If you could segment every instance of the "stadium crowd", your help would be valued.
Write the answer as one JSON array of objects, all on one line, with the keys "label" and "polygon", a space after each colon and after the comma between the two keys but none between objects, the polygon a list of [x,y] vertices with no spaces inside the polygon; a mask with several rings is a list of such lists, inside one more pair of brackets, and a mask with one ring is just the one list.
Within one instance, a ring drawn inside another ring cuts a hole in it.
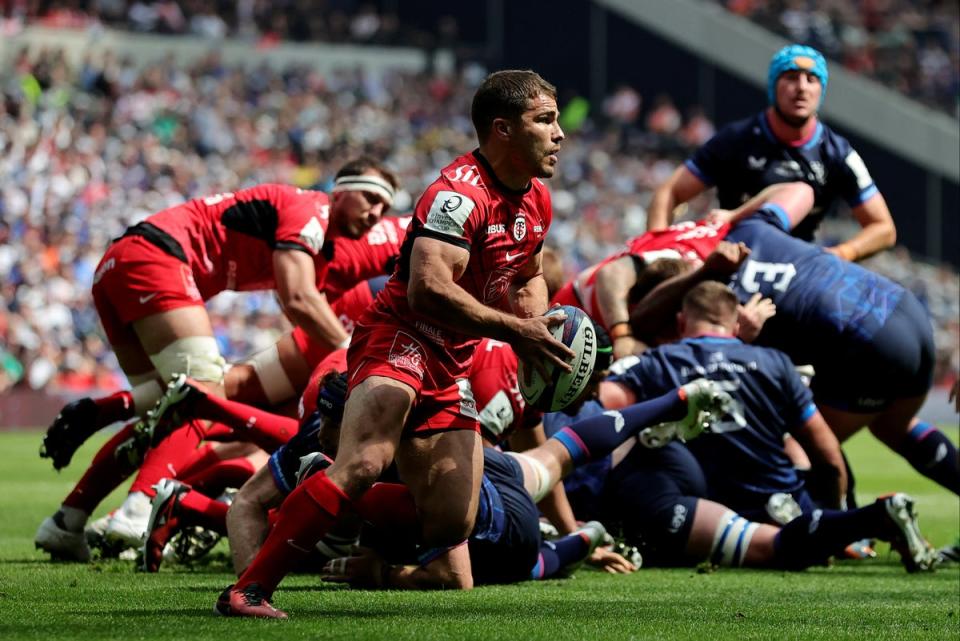
[{"label": "stadium crowd", "polygon": [[[115,360],[101,338],[89,294],[94,269],[110,240],[147,215],[188,198],[266,182],[283,182],[305,187],[329,187],[333,169],[346,158],[364,151],[383,158],[399,173],[403,187],[393,209],[403,212],[452,152],[469,144],[468,99],[484,71],[470,65],[458,76],[363,75],[349,70],[327,76],[300,67],[278,73],[264,67],[244,72],[224,66],[214,55],[182,69],[167,61],[141,70],[109,53],[72,69],[55,49],[33,55],[23,52],[0,78],[3,102],[0,118],[0,237],[0,276],[2,282],[0,390],[15,384],[73,392],[90,388],[113,389],[123,385]],[[558,176],[551,185],[557,219],[549,243],[561,250],[566,271],[572,274],[606,256],[625,239],[644,230],[651,190],[668,176],[682,157],[712,136],[715,128],[696,107],[683,116],[667,95],[657,96],[648,107],[632,87],[616,88],[596,113],[561,115],[565,129],[577,133],[567,141]],[[920,294],[936,320],[940,379],[958,370],[958,279],[949,269],[927,266],[903,251],[877,258],[874,267]],[[227,294],[211,301],[211,313],[222,353],[232,361],[268,346],[282,329],[277,305],[269,294]],[[705,211],[710,203],[702,197],[690,205],[694,211]]]},{"label": "stadium crowd", "polygon": [[719,0],[727,9],[793,41],[809,43],[854,72],[862,74],[927,105],[957,117],[960,113],[960,49],[960,18],[956,2],[936,0],[896,0],[874,1],[839,0]]},{"label": "stadium crowd", "polygon": [[[241,2],[196,1],[192,2],[128,0],[90,2],[79,0],[72,2],[63,1],[8,3],[8,30],[13,31],[29,22],[56,27],[95,28],[100,25],[143,33],[190,34],[208,38],[236,37],[256,41],[262,48],[283,41],[313,41],[414,46],[425,48],[447,47],[476,54],[483,50],[477,43],[463,43],[456,17],[442,14],[428,30],[402,21],[395,13],[375,2],[313,0],[277,3],[252,0]],[[957,117],[960,113],[958,94],[960,87],[960,31],[957,4],[948,0],[902,0],[871,2],[851,0],[718,0],[725,8],[793,41],[811,44],[853,72],[863,74],[923,103]]]}]

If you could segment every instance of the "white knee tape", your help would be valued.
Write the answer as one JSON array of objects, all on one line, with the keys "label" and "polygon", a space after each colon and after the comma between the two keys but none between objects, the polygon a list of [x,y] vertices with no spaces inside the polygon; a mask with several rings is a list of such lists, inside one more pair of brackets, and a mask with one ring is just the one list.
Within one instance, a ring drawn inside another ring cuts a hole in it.
[{"label": "white knee tape", "polygon": [[277,345],[275,344],[255,354],[247,363],[252,365],[267,399],[273,406],[295,397],[297,392],[282,366]]},{"label": "white knee tape", "polygon": [[168,381],[176,374],[185,374],[194,380],[222,384],[225,370],[225,361],[220,354],[216,340],[212,337],[206,336],[197,336],[178,339],[159,352],[149,356],[160,376],[164,381]]},{"label": "white knee tape", "polygon": [[128,380],[132,386],[131,393],[133,399],[134,411],[138,416],[142,416],[145,412],[153,407],[163,394],[163,388],[158,379],[158,374],[155,370],[145,374],[128,376]]},{"label": "white knee tape", "polygon": [[528,464],[534,472],[536,482],[536,486],[532,494],[532,498],[535,503],[539,503],[552,489],[555,484],[555,482],[546,466],[540,461],[533,457],[520,452],[507,452],[505,453],[516,458]]},{"label": "white knee tape", "polygon": [[713,541],[711,560],[714,565],[737,567],[741,566],[753,536],[760,525],[747,519],[729,510],[724,513],[718,524]]}]

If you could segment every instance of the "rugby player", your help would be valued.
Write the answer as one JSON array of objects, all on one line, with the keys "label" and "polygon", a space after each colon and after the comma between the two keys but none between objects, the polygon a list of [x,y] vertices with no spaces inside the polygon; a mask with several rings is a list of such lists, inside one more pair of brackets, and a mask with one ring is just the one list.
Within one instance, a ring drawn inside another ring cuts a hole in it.
[{"label": "rugby player", "polygon": [[531,71],[503,71],[490,74],[474,96],[471,113],[481,146],[447,166],[419,200],[394,276],[358,323],[348,354],[350,385],[337,459],[330,468],[311,477],[288,496],[268,539],[236,584],[222,593],[217,609],[226,615],[255,616],[285,576],[352,507],[394,459],[421,515],[423,542],[438,551],[430,563],[448,588],[470,589],[473,584],[469,555],[464,544],[473,527],[479,498],[482,463],[476,408],[466,375],[480,335],[508,342],[520,358],[545,372],[547,362],[569,371],[573,352],[552,337],[548,327],[563,322],[561,314],[547,318],[547,292],[541,270],[542,244],[552,218],[549,194],[539,179],[553,176],[563,134],[558,122],[555,88]]},{"label": "rugby player", "polygon": [[[280,185],[266,185],[192,201],[164,211],[131,228],[108,249],[96,272],[93,289],[94,301],[108,337],[137,395],[122,391],[93,404],[97,414],[119,415],[133,407],[136,414],[144,412],[162,395],[161,383],[176,373],[185,373],[215,394],[223,395],[223,365],[203,302],[224,289],[246,290],[276,288],[285,313],[315,340],[333,346],[345,344],[349,339],[317,285],[326,270],[327,258],[322,252],[327,237],[360,237],[376,224],[392,201],[397,178],[370,158],[361,158],[346,164],[337,174],[332,200],[324,194]],[[116,464],[114,452],[135,433],[132,422],[109,440],[57,512],[40,524],[34,544],[55,556],[84,561],[90,558],[82,530],[95,506],[137,466]],[[142,462],[140,479],[110,522],[119,538],[138,539],[145,525],[152,485],[171,467],[176,469],[201,440],[204,429],[191,425],[178,430]],[[54,454],[43,448],[40,455]],[[113,422],[109,415],[100,422]]]},{"label": "rugby player", "polygon": [[808,46],[790,45],[778,51],[771,60],[768,76],[768,107],[759,114],[724,127],[656,190],[648,212],[648,230],[658,230],[667,227],[673,219],[675,208],[716,184],[721,208],[733,209],[771,184],[802,181],[814,190],[815,202],[811,215],[791,232],[805,240],[812,240],[815,229],[829,209],[840,199],[846,201],[862,228],[855,236],[828,250],[843,259],[853,261],[865,258],[895,244],[896,229],[887,205],[859,155],[846,140],[820,121],[817,114],[826,92],[828,77],[827,63],[818,51]]},{"label": "rugby player", "polygon": [[[741,302],[758,293],[772,300],[778,313],[764,325],[756,343],[780,349],[797,362],[812,364],[816,373],[810,385],[819,409],[841,443],[865,425],[882,442],[906,459],[919,472],[953,492],[960,493],[960,463],[955,445],[938,428],[916,418],[932,383],[934,356],[932,326],[924,308],[912,293],[886,278],[843,260],[811,244],[790,236],[787,232],[806,212],[762,205],[754,211],[750,200],[743,208],[726,214],[728,220],[740,219],[728,235],[728,239],[749,248],[750,253],[729,282]],[[713,276],[696,270],[661,283],[645,298],[643,309],[638,307],[638,315],[668,305],[695,283]],[[807,192],[807,198],[813,198],[809,187],[794,182],[788,188]]]}]

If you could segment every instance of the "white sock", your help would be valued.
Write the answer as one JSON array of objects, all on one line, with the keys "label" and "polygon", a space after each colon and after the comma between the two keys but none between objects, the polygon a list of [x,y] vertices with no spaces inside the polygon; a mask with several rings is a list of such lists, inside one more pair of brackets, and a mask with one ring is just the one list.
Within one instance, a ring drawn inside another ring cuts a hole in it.
[{"label": "white sock", "polygon": [[75,532],[82,532],[89,518],[89,514],[80,509],[64,505],[61,505],[59,512],[63,515],[63,521],[68,531]]},{"label": "white sock", "polygon": [[140,516],[149,515],[151,508],[151,499],[143,492],[138,491],[128,494],[120,509],[126,514],[132,516]]}]

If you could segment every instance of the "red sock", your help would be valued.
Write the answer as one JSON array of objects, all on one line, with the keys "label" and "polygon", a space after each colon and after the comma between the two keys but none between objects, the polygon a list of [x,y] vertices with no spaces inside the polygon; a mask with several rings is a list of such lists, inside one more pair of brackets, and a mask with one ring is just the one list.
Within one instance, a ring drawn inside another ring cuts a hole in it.
[{"label": "red sock", "polygon": [[270,453],[285,443],[297,432],[299,425],[296,419],[277,415],[239,402],[227,400],[209,394],[202,400],[198,402],[196,411],[198,416],[223,423],[232,428],[266,451]]},{"label": "red sock", "polygon": [[115,457],[115,451],[118,446],[132,436],[134,423],[129,423],[100,448],[84,474],[63,502],[64,505],[82,510],[91,515],[97,505],[134,472],[136,468]]},{"label": "red sock", "polygon": [[225,503],[214,500],[195,490],[191,490],[180,497],[180,519],[182,525],[198,525],[217,532],[222,535],[226,535],[226,517],[229,506]]},{"label": "red sock", "polygon": [[194,477],[208,468],[220,462],[221,458],[212,443],[203,442],[198,449],[194,450],[191,456],[187,461],[183,462],[177,478],[187,483],[193,485],[192,481],[187,480]]},{"label": "red sock", "polygon": [[98,412],[95,423],[98,428],[106,426],[116,422],[133,418],[134,414],[134,407],[133,398],[131,392],[127,390],[123,390],[102,398],[92,399],[98,408]]},{"label": "red sock", "polygon": [[354,505],[356,511],[362,519],[377,528],[386,528],[407,529],[419,527],[415,505],[409,490],[405,485],[394,483],[375,483]]},{"label": "red sock", "polygon": [[239,457],[218,462],[188,477],[184,475],[178,478],[190,485],[195,489],[209,496],[217,497],[228,487],[240,488],[256,471],[253,464],[246,457]]},{"label": "red sock", "polygon": [[268,597],[272,595],[280,581],[314,550],[317,541],[327,533],[351,504],[349,499],[327,476],[324,471],[312,476],[289,495],[281,506],[276,523],[254,560],[236,582],[236,588],[241,589],[256,582]]},{"label": "red sock", "polygon": [[130,488],[130,492],[143,492],[151,497],[155,495],[153,485],[163,478],[177,478],[178,471],[191,460],[203,437],[205,427],[201,420],[192,420],[183,426],[175,430],[156,447],[148,450],[138,474]]}]

